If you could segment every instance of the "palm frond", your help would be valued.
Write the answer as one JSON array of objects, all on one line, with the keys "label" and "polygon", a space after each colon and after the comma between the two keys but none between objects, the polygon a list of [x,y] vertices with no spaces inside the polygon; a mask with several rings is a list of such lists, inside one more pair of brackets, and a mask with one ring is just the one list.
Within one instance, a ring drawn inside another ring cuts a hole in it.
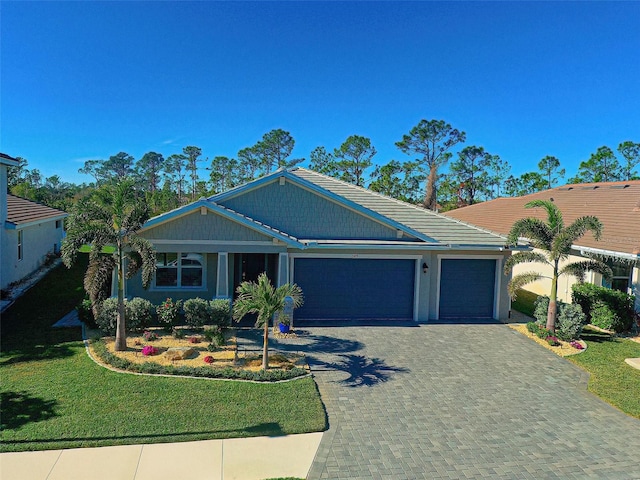
[{"label": "palm frond", "polygon": [[233,319],[238,322],[246,315],[250,313],[257,314],[256,328],[261,326],[272,318],[274,314],[283,310],[285,303],[285,297],[290,296],[293,300],[295,309],[303,304],[303,297],[301,289],[297,285],[285,284],[275,289],[265,273],[261,273],[258,278],[257,282],[244,282],[239,285],[236,290],[238,294],[233,306]]},{"label": "palm frond", "polygon": [[593,216],[584,216],[577,219],[570,225],[556,236],[553,243],[553,250],[561,254],[567,255],[570,251],[572,245],[588,231],[592,232],[596,240],[599,240],[602,234],[603,226],[597,217]]},{"label": "palm frond", "polygon": [[507,259],[504,266],[504,274],[510,274],[514,266],[521,263],[530,263],[532,262],[549,264],[547,257],[541,253],[529,251],[524,251],[515,253],[509,257]]},{"label": "palm frond", "polygon": [[518,240],[521,236],[529,239],[534,247],[547,250],[550,250],[554,234],[546,223],[539,219],[531,217],[527,217],[516,221],[513,225],[508,236],[508,243],[511,245],[517,245]]},{"label": "palm frond", "polygon": [[142,271],[142,284],[145,289],[149,287],[156,270],[156,257],[152,243],[148,240],[132,232],[126,239],[126,242],[133,251],[128,255],[134,257],[137,267],[135,271],[128,271],[127,274],[133,276],[141,267]]},{"label": "palm frond", "polygon": [[564,223],[562,214],[559,208],[552,201],[546,200],[533,200],[524,205],[525,208],[541,208],[545,209],[547,216],[547,224],[553,232],[558,232],[564,229]]},{"label": "palm frond", "polygon": [[600,274],[607,280],[611,279],[613,275],[611,268],[599,260],[591,259],[589,260],[573,262],[566,265],[559,271],[559,275],[567,274],[575,276],[581,283],[585,281],[587,271],[592,271]]},{"label": "palm frond", "polygon": [[532,272],[525,272],[514,276],[508,284],[507,288],[510,296],[512,300],[515,300],[517,296],[517,290],[528,284],[541,279],[543,277],[540,273],[531,271]]},{"label": "palm frond", "polygon": [[85,290],[89,295],[91,302],[94,307],[103,301],[108,296],[109,286],[112,279],[112,271],[116,268],[117,264],[113,256],[100,255],[90,260],[83,282]]}]

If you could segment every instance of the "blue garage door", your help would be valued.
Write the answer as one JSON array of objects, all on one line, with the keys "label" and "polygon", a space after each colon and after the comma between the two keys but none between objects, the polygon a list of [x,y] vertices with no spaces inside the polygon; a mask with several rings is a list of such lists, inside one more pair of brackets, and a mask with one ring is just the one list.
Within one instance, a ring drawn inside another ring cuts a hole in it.
[{"label": "blue garage door", "polygon": [[296,321],[332,320],[404,321],[413,319],[415,260],[363,259],[319,258],[296,258],[294,265],[294,280],[302,289],[305,300],[304,305],[294,313]]},{"label": "blue garage door", "polygon": [[472,259],[442,259],[441,264],[439,318],[493,318],[494,313],[496,260]]}]

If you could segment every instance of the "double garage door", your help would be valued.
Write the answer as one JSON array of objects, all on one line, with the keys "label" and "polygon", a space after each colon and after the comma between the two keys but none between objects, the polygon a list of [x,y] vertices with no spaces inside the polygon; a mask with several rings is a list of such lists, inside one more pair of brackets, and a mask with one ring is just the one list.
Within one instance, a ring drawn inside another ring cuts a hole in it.
[{"label": "double garage door", "polygon": [[306,299],[304,305],[296,311],[295,316],[298,322],[313,321],[363,321],[370,322],[409,321],[413,319],[416,264],[415,259],[371,259],[349,258],[295,258],[294,263],[294,282],[300,286]]},{"label": "double garage door", "polygon": [[[416,260],[410,259],[313,258],[301,258],[294,259],[293,281],[301,287],[305,298],[305,304],[295,312],[296,322],[326,321],[331,322],[364,321],[374,323],[410,321],[414,319]],[[496,259],[441,259],[438,311],[439,319],[493,318],[495,313]]]}]

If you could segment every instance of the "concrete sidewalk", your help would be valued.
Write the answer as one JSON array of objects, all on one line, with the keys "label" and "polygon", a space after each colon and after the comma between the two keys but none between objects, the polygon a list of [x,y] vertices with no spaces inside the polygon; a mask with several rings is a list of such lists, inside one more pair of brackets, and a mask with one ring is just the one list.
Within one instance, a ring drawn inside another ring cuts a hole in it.
[{"label": "concrete sidewalk", "polygon": [[4,453],[0,455],[0,479],[5,480],[172,480],[187,478],[191,480],[261,480],[279,477],[293,477],[306,478],[321,440],[322,432],[278,437],[260,437],[176,443],[133,445],[32,452]]}]

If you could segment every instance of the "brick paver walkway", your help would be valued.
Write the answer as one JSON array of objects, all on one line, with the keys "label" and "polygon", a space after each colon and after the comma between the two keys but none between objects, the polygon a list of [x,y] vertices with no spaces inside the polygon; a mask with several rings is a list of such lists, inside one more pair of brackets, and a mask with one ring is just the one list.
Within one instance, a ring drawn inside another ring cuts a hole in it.
[{"label": "brick paver walkway", "polygon": [[276,342],[279,347],[306,351],[327,410],[330,427],[324,436],[308,479],[411,479],[502,478],[531,479],[554,478],[640,479],[640,421],[625,415],[586,391],[587,374],[576,367],[503,325],[463,325],[429,324],[416,327],[368,327],[310,328],[296,340]]}]

